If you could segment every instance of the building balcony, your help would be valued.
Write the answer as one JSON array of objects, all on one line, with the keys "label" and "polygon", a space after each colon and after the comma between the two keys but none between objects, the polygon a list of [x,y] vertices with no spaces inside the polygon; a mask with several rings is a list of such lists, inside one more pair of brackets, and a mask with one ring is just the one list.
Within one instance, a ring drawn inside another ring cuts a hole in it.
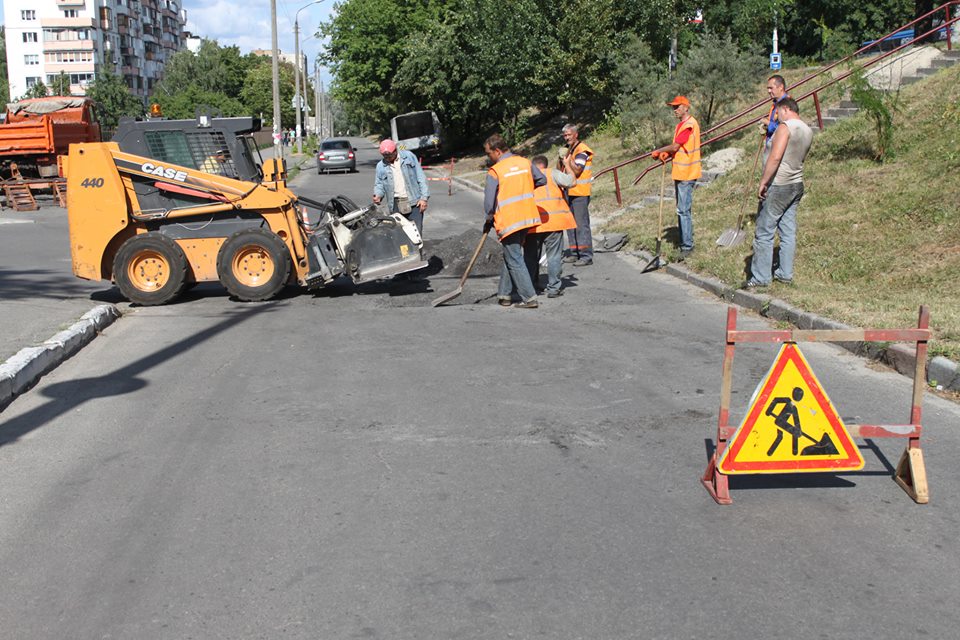
[{"label": "building balcony", "polygon": [[91,73],[95,72],[95,62],[91,62],[71,63],[46,63],[44,69],[47,74],[58,74],[62,72],[67,74],[76,73]]},{"label": "building balcony", "polygon": [[41,28],[93,28],[97,25],[94,17],[83,17],[69,18],[61,17],[55,18],[41,18]]},{"label": "building balcony", "polygon": [[43,50],[45,53],[49,52],[79,50],[96,50],[94,41],[92,40],[74,40],[52,41],[43,41]]},{"label": "building balcony", "polygon": [[124,65],[126,66],[122,66],[121,71],[122,75],[139,76],[140,74],[140,68],[137,66],[128,66]]}]

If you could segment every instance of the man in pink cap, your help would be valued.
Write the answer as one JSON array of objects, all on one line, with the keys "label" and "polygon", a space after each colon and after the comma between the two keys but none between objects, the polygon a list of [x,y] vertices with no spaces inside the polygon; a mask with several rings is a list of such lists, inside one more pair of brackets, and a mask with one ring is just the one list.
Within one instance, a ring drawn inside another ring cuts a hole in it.
[{"label": "man in pink cap", "polygon": [[423,216],[428,204],[429,192],[428,184],[421,166],[416,156],[407,150],[398,150],[395,141],[385,138],[378,147],[382,158],[376,165],[373,201],[376,204],[384,203],[390,213],[401,213],[414,223],[422,235]]}]

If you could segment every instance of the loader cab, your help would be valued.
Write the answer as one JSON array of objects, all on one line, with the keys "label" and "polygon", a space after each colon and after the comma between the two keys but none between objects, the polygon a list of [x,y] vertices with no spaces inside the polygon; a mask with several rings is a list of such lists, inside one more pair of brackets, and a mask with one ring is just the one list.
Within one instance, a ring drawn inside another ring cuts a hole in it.
[{"label": "loader cab", "polygon": [[125,118],[121,119],[113,139],[123,152],[154,159],[169,163],[248,182],[259,182],[263,181],[262,158],[252,135],[261,129],[260,119],[247,117],[224,118],[200,115],[194,120],[171,120],[160,118],[151,118],[146,120]]},{"label": "loader cab", "polygon": [[[193,120],[172,120],[161,118],[136,119],[126,118],[121,119],[113,139],[123,152],[241,181],[259,183],[263,181],[262,159],[251,134],[261,129],[259,118],[235,117],[226,118],[199,115]],[[133,180],[133,185],[140,207],[144,210],[170,210],[197,204],[197,199],[191,195],[157,188],[155,181],[139,178]]]}]

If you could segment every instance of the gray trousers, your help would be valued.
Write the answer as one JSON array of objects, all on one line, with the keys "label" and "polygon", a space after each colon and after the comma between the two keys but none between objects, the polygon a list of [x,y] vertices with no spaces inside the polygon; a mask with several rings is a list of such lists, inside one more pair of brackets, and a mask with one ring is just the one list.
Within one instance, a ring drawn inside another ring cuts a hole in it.
[{"label": "gray trousers", "polygon": [[589,206],[590,196],[568,196],[568,202],[576,222],[576,228],[567,230],[568,243],[570,254],[584,260],[593,260],[592,232],[590,226]]}]

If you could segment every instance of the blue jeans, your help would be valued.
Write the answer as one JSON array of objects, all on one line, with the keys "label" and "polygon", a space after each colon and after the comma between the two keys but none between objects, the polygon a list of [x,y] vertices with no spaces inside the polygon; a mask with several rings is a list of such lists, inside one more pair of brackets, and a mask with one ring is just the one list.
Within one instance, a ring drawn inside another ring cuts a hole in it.
[{"label": "blue jeans", "polygon": [[[789,185],[773,185],[769,187],[761,210],[757,218],[751,266],[751,280],[761,284],[770,284],[773,275],[782,280],[793,280],[793,267],[796,245],[797,223],[797,209],[804,192],[803,182]],[[780,253],[779,266],[776,272],[772,272],[774,236],[777,231],[780,236]]]},{"label": "blue jeans", "polygon": [[593,261],[592,233],[590,225],[589,206],[590,196],[568,196],[568,202],[576,223],[576,228],[567,231],[570,254],[584,260]]},{"label": "blue jeans", "polygon": [[524,244],[524,259],[533,284],[537,287],[539,280],[540,260],[541,250],[545,250],[547,261],[547,267],[548,281],[545,289],[546,293],[557,293],[561,290],[563,231],[554,231],[543,233],[529,233]]},{"label": "blue jeans", "polygon": [[509,235],[501,240],[504,264],[501,273],[497,295],[499,299],[511,298],[514,291],[518,293],[522,301],[526,302],[536,298],[536,293],[524,260],[524,250],[523,245],[527,232],[526,228]]},{"label": "blue jeans", "polygon": [[692,212],[693,190],[697,180],[680,181],[675,179],[675,191],[680,241],[680,250],[689,251],[694,248],[694,238]]}]

